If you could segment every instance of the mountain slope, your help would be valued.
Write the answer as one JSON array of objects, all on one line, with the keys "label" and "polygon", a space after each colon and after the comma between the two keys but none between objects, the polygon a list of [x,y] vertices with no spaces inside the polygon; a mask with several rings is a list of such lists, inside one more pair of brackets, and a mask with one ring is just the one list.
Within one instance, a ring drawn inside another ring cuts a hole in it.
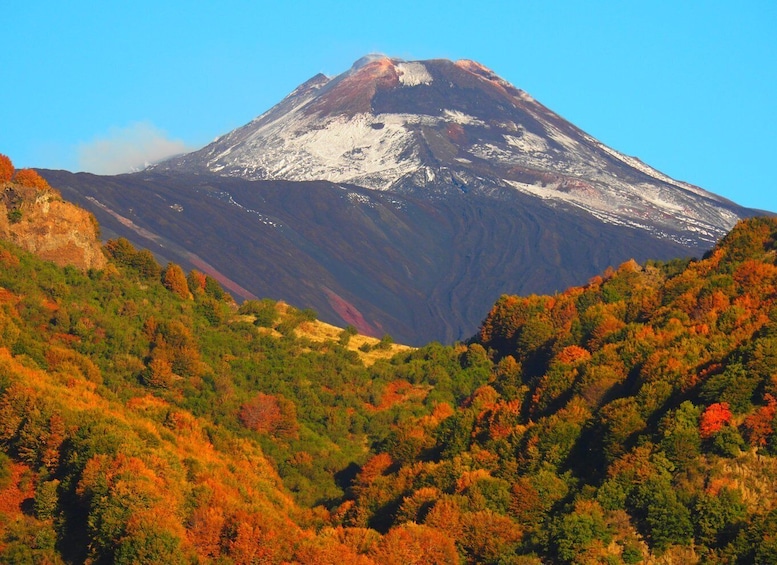
[{"label": "mountain slope", "polygon": [[363,333],[379,337],[386,332],[399,341],[417,345],[433,339],[446,343],[471,336],[494,301],[504,293],[557,292],[632,257],[640,261],[655,257],[666,259],[695,252],[672,241],[646,239],[639,231],[603,223],[590,217],[540,205],[531,196],[515,195],[503,202],[454,194],[436,201],[321,182],[250,181],[206,175],[196,176],[147,173],[113,177],[46,171],[42,172],[68,198],[94,212],[107,236],[121,235],[154,252],[163,259],[208,272],[239,298],[269,297],[316,310],[323,319],[339,325],[353,324]]},{"label": "mountain slope", "polygon": [[740,216],[737,205],[694,186],[673,180],[632,157],[625,156],[595,140],[477,62],[437,60],[409,62],[380,56],[361,59],[348,71],[331,79],[318,75],[298,88],[278,105],[246,125],[222,137],[201,150],[157,165],[155,170],[204,171],[250,179],[327,180],[395,192],[431,193],[458,190],[491,192],[497,186],[538,197],[553,205],[564,205],[583,210],[606,222],[644,229],[659,237],[677,237],[680,243],[712,244],[731,228]]}]

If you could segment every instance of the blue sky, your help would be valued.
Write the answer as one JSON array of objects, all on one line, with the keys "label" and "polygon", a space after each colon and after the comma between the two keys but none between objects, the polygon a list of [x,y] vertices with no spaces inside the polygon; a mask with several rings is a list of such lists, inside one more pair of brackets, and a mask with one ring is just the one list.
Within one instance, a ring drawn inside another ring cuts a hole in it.
[{"label": "blue sky", "polygon": [[673,177],[695,184],[748,206],[777,211],[777,188],[772,170],[777,161],[777,1],[644,2],[600,1],[426,1],[361,2],[197,1],[68,2],[26,0],[3,7],[3,48],[0,52],[0,148],[17,166],[115,172],[152,155],[199,147],[262,113],[315,73],[339,74],[366,53],[379,52],[406,59],[465,58],[477,60],[573,123],[615,149],[637,157]]}]

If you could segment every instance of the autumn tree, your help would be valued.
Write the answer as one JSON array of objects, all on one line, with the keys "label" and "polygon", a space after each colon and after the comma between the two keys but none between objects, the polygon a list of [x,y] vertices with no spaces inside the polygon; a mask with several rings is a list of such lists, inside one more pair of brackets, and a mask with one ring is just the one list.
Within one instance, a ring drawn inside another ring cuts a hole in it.
[{"label": "autumn tree", "polygon": [[17,171],[13,177],[13,182],[24,187],[34,188],[38,190],[44,190],[50,188],[50,187],[46,180],[41,177],[37,172],[32,169],[22,169]]},{"label": "autumn tree", "polygon": [[55,470],[59,463],[61,446],[66,436],[65,423],[61,415],[55,413],[49,418],[48,427],[48,433],[44,435],[41,450],[41,462],[50,472]]},{"label": "autumn tree", "polygon": [[[559,361],[553,361],[543,376],[538,380],[538,384],[532,394],[530,408],[532,414],[536,414],[541,412],[548,408],[552,403],[567,393],[579,374],[579,365],[581,364],[574,359],[567,363]],[[568,348],[560,352],[563,354]],[[582,348],[576,348],[582,350]]]},{"label": "autumn tree", "polygon": [[0,154],[0,183],[8,182],[12,179],[14,172],[14,167],[9,157],[3,154]]},{"label": "autumn tree", "polygon": [[199,554],[210,559],[219,557],[221,550],[221,537],[225,524],[225,518],[223,509],[219,505],[207,504],[195,509],[189,519],[189,525],[188,534]]},{"label": "autumn tree", "polygon": [[186,276],[180,266],[171,262],[167,264],[167,265],[162,274],[162,281],[164,286],[174,294],[185,299],[189,298],[190,294]]},{"label": "autumn tree", "polygon": [[391,529],[382,540],[373,554],[376,562],[387,565],[428,565],[457,563],[459,559],[453,540],[440,531],[426,526],[409,522]]},{"label": "autumn tree", "polygon": [[293,545],[290,536],[294,530],[289,528],[281,529],[273,522],[278,521],[276,517],[247,512],[242,510],[237,512],[227,520],[224,529],[224,544],[230,558],[236,563],[276,563],[291,562],[291,552]]},{"label": "autumn tree", "polygon": [[767,446],[769,438],[773,435],[775,422],[777,415],[777,401],[771,394],[767,394],[763,397],[767,402],[766,406],[762,406],[746,418],[744,424],[746,432],[746,437],[751,446],[762,447]]},{"label": "autumn tree", "polygon": [[732,415],[729,404],[725,402],[715,403],[707,407],[700,419],[700,434],[703,439],[708,439],[720,431],[724,425],[731,421]]},{"label": "autumn tree", "polygon": [[206,275],[199,271],[192,269],[187,277],[187,281],[189,289],[193,294],[197,295],[205,293]]},{"label": "autumn tree", "polygon": [[361,471],[357,476],[352,485],[352,491],[358,506],[351,514],[353,525],[366,526],[370,520],[375,518],[374,513],[383,507],[397,495],[394,483],[389,471],[394,462],[388,453],[379,453],[371,458],[362,466]]},{"label": "autumn tree", "polygon": [[147,371],[143,379],[149,386],[157,388],[169,388],[173,383],[175,376],[172,369],[172,365],[170,361],[163,357],[158,356],[154,356],[149,363]]},{"label": "autumn tree", "polygon": [[[155,328],[151,346],[151,361],[158,359],[167,363],[174,374],[186,377],[198,376],[202,370],[201,356],[196,339],[187,325],[178,320],[160,322]],[[158,368],[164,370],[164,364],[160,364]],[[147,322],[147,326],[151,326],[155,324]],[[152,328],[146,327],[148,332]]]},{"label": "autumn tree", "polygon": [[243,404],[240,410],[239,417],[244,426],[257,432],[284,438],[291,438],[297,436],[299,426],[296,419],[296,409],[293,403],[280,395],[271,395],[259,392],[252,400]]},{"label": "autumn tree", "polygon": [[496,562],[502,558],[510,556],[516,549],[523,536],[523,530],[518,524],[508,517],[487,509],[462,515],[463,535],[460,542],[472,557],[474,562]]}]

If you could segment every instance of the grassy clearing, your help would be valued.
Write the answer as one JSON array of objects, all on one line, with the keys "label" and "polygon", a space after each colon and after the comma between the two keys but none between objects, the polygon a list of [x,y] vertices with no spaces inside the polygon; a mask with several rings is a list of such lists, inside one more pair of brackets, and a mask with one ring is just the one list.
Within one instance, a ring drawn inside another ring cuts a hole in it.
[{"label": "grassy clearing", "polygon": [[[386,348],[375,347],[382,343],[380,339],[359,334],[351,335],[345,348],[357,353],[363,362],[368,366],[380,359],[388,359],[400,352],[412,350],[410,346],[392,343]],[[339,341],[345,330],[319,320],[302,322],[295,331],[299,337],[305,337],[315,342]],[[369,346],[369,350],[364,352],[365,344]]]},{"label": "grassy clearing", "polygon": [[[339,343],[347,349],[356,353],[365,365],[369,366],[381,359],[389,359],[398,353],[415,349],[409,346],[394,343],[389,339],[381,339],[356,333],[350,333],[345,329],[329,324],[313,318],[314,313],[298,310],[281,301],[269,305],[270,313],[274,308],[275,316],[274,321],[272,312],[267,318],[265,310],[266,327],[259,327],[260,332],[281,338],[284,331],[283,326],[293,327],[293,333],[296,337],[304,338],[317,343]],[[251,323],[257,323],[258,315],[252,312],[236,315],[235,320]]]}]

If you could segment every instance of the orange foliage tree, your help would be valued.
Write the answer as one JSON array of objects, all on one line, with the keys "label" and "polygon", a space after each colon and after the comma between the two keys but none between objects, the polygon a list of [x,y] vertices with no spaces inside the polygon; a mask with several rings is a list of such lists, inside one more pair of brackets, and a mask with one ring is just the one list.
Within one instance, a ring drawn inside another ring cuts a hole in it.
[{"label": "orange foliage tree", "polygon": [[558,362],[571,365],[586,361],[591,358],[591,354],[585,349],[576,345],[570,345],[561,350],[555,357]]},{"label": "orange foliage tree", "polygon": [[17,171],[13,177],[13,181],[21,186],[43,190],[50,188],[46,180],[41,177],[37,172],[31,169],[22,169]]},{"label": "orange foliage tree", "polygon": [[465,513],[462,517],[464,533],[461,543],[475,559],[475,562],[496,562],[500,556],[511,553],[516,548],[523,535],[523,530],[518,524],[506,516],[501,515],[490,510],[482,510],[471,513]]},{"label": "orange foliage tree", "polygon": [[492,407],[483,411],[478,417],[476,431],[485,433],[488,438],[495,440],[509,437],[521,422],[521,402],[518,398],[509,402],[505,402],[501,400]]},{"label": "orange foliage tree", "polygon": [[60,448],[66,436],[65,423],[61,415],[55,413],[49,419],[49,426],[48,434],[43,434],[41,449],[42,447],[41,461],[46,468],[50,471],[54,471],[59,463],[60,455]]},{"label": "orange foliage tree", "polygon": [[229,556],[237,563],[274,563],[285,561],[283,553],[289,550],[289,544],[283,543],[278,539],[280,532],[272,528],[269,522],[263,521],[259,515],[239,510],[226,523],[224,529],[225,545]]},{"label": "orange foliage tree", "polygon": [[378,563],[386,564],[407,565],[412,564],[425,565],[457,563],[459,559],[453,540],[439,530],[409,522],[391,529],[384,537],[375,552],[373,556]]},{"label": "orange foliage tree", "polygon": [[148,370],[145,379],[146,383],[150,386],[158,388],[169,388],[173,383],[175,376],[173,371],[171,362],[162,356],[153,356],[148,366]]},{"label": "orange foliage tree", "polygon": [[0,182],[8,182],[12,179],[14,172],[14,167],[9,157],[3,154],[0,154]]},{"label": "orange foliage tree", "polygon": [[[200,375],[203,369],[203,365],[197,343],[189,328],[179,321],[163,322],[157,324],[155,320],[148,319],[143,330],[152,339],[150,360],[160,359],[168,363],[172,372],[183,377],[195,377]],[[159,365],[158,369],[163,369],[163,365]]]},{"label": "orange foliage tree", "polygon": [[462,522],[462,511],[456,501],[450,498],[442,498],[434,505],[428,513],[424,521],[425,525],[439,530],[445,533],[453,539],[460,539],[464,534],[464,526]]},{"label": "orange foliage tree", "polygon": [[189,289],[186,276],[179,265],[172,263],[168,263],[162,275],[162,281],[164,286],[173,293],[186,300],[189,296]]}]

